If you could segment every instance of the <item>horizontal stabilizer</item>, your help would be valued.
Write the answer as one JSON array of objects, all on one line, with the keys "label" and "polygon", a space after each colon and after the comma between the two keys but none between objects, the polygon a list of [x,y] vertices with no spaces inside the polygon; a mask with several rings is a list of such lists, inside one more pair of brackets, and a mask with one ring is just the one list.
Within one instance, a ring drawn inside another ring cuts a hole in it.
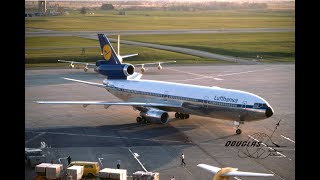
[{"label": "horizontal stabilizer", "polygon": [[126,58],[131,57],[139,55],[137,53],[135,54],[131,54],[125,55],[121,55],[122,58]]}]

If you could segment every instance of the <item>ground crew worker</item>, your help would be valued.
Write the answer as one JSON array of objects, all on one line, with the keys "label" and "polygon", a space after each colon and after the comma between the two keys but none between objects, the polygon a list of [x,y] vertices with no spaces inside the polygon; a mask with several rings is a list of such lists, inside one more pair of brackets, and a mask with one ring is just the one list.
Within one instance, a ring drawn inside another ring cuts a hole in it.
[{"label": "ground crew worker", "polygon": [[182,152],[181,159],[181,165],[184,165],[185,167],[186,163],[184,161],[185,156],[184,155]]},{"label": "ground crew worker", "polygon": [[117,165],[117,169],[120,169],[120,160],[118,160]]},{"label": "ground crew worker", "polygon": [[68,166],[71,162],[71,157],[69,155],[67,159],[68,161]]}]

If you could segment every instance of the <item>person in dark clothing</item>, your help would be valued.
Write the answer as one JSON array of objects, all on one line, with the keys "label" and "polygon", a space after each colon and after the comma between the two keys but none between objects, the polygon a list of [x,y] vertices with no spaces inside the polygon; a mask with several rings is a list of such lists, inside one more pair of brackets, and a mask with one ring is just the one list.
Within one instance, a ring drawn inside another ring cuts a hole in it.
[{"label": "person in dark clothing", "polygon": [[120,169],[120,160],[118,160],[117,165],[117,169]]},{"label": "person in dark clothing", "polygon": [[71,157],[69,155],[67,159],[68,161],[68,166],[71,162]]}]

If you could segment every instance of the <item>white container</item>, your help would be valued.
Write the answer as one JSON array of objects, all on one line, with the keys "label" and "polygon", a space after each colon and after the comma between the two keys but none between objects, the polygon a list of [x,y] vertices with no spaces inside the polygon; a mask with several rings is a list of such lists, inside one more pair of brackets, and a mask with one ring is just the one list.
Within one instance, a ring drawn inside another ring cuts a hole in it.
[{"label": "white container", "polygon": [[45,173],[46,171],[46,167],[51,165],[51,163],[42,163],[35,166],[35,172],[38,173]]},{"label": "white container", "polygon": [[138,172],[134,172],[132,178],[133,176],[133,180],[159,180],[159,173],[157,172],[152,172],[136,171]]},{"label": "white container", "polygon": [[79,166],[73,165],[75,166],[72,166],[68,168],[67,167],[67,172],[68,176],[72,176],[72,179],[74,180],[78,180],[82,178],[83,174],[83,166]]},{"label": "white container", "polygon": [[46,178],[51,179],[56,179],[60,177],[61,176],[61,172],[63,169],[63,165],[61,164],[50,164],[50,166],[47,166],[46,169]]},{"label": "white container", "polygon": [[99,171],[99,175],[97,175],[101,178],[107,178],[121,180],[127,180],[127,170],[125,169],[115,169],[109,168],[105,168]]}]

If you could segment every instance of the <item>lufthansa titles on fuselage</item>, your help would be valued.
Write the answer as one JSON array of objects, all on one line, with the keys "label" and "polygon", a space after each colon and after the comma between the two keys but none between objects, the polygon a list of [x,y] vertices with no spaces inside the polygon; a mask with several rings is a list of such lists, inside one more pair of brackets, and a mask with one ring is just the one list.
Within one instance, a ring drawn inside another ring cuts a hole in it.
[{"label": "lufthansa titles on fuselage", "polygon": [[227,102],[237,103],[238,99],[232,98],[227,98],[224,96],[216,96],[215,95],[214,100],[220,101]]}]

